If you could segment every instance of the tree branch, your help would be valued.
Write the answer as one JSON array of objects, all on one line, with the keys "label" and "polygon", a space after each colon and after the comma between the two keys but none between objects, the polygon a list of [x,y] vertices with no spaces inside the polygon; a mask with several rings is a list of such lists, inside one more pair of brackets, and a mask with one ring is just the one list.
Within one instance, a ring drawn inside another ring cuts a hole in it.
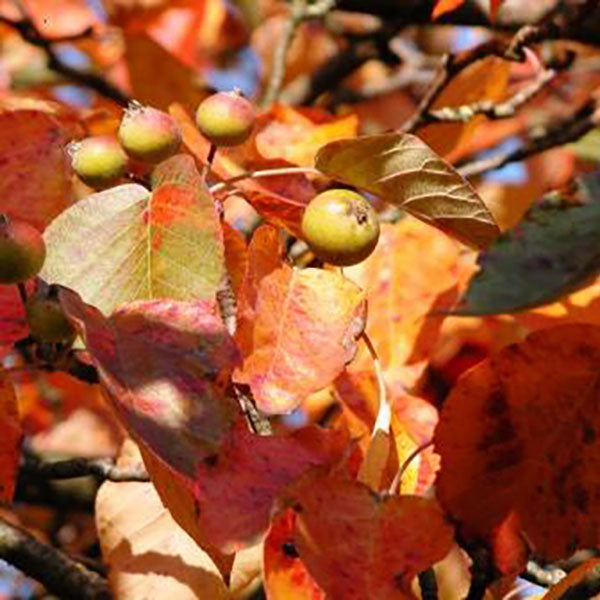
[{"label": "tree branch", "polygon": [[[84,71],[74,68],[63,62],[54,49],[54,44],[59,42],[68,41],[75,38],[71,37],[66,40],[49,40],[39,31],[33,21],[26,17],[16,21],[0,16],[0,22],[5,24],[16,30],[24,41],[43,50],[47,57],[49,68],[62,75],[69,80],[77,84],[93,90],[105,97],[124,107],[129,104],[130,98],[101,76],[90,71]],[[75,37],[82,37],[82,33]]]},{"label": "tree branch", "polygon": [[434,569],[431,568],[418,574],[418,579],[420,587],[422,600],[438,600],[438,589],[436,575]]},{"label": "tree branch", "polygon": [[581,580],[563,592],[556,600],[584,600],[595,597],[600,591],[600,566],[595,566],[585,573],[585,574]]},{"label": "tree branch", "polygon": [[545,568],[536,563],[535,561],[529,560],[526,566],[526,570],[521,575],[522,578],[537,585],[548,588],[556,584],[567,575],[564,570],[557,568]]},{"label": "tree branch", "polygon": [[90,571],[80,564],[72,560],[58,550],[40,542],[24,530],[11,524],[0,517],[0,558],[17,568],[27,575],[43,584],[47,590],[65,600],[110,600],[111,594],[106,580],[96,573]]},{"label": "tree branch", "polygon": [[458,170],[465,177],[478,175],[504,166],[509,163],[523,160],[529,157],[543,152],[552,148],[576,141],[581,137],[600,124],[600,112],[595,99],[590,99],[586,104],[569,118],[559,124],[550,126],[546,132],[533,138],[522,147],[484,159],[474,161],[463,165]]},{"label": "tree branch", "polygon": [[45,462],[31,455],[26,457],[21,467],[21,473],[30,477],[49,479],[69,479],[93,475],[114,482],[146,482],[150,481],[148,474],[143,468],[126,469],[116,466],[113,460],[109,458],[76,458],[51,462]]},{"label": "tree branch", "polygon": [[293,0],[291,12],[285,24],[283,32],[274,49],[271,75],[261,104],[263,108],[268,108],[278,99],[284,79],[287,53],[295,35],[298,29],[303,22],[312,19],[321,18],[335,6],[336,0],[320,0],[312,5],[308,5],[306,0]]}]

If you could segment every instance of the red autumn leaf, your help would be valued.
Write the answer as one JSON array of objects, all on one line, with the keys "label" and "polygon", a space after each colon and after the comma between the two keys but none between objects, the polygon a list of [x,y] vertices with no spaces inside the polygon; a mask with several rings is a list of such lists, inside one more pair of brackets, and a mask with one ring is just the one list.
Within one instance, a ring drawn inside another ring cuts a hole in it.
[{"label": "red autumn leaf", "polygon": [[289,489],[289,500],[296,515],[296,531],[294,539],[299,555],[309,572],[328,597],[349,599],[414,600],[410,584],[416,575],[444,557],[452,547],[453,533],[436,501],[414,496],[399,496],[379,495],[360,483],[346,479],[340,475],[310,477]]},{"label": "red autumn leaf", "polygon": [[187,303],[167,300],[134,302],[124,306],[107,319],[97,309],[85,304],[74,292],[64,289],[60,293],[61,301],[67,313],[79,329],[120,419],[137,441],[174,468],[193,478],[197,461],[217,450],[232,421],[234,408],[223,389],[229,372],[236,364],[237,349],[225,329],[212,303]]},{"label": "red autumn leaf", "polygon": [[243,366],[236,372],[236,381],[249,384],[258,407],[265,412],[275,414],[289,412],[299,405],[304,398],[330,384],[356,353],[356,340],[364,326],[366,308],[362,291],[353,283],[338,273],[315,269],[295,270],[284,264],[261,279],[257,289],[256,312],[248,354],[244,355]]},{"label": "red autumn leaf", "polygon": [[274,517],[264,543],[264,555],[263,566],[265,590],[269,600],[325,600],[325,594],[310,575],[299,557],[294,544],[294,531],[296,519],[296,515],[291,508]]},{"label": "red autumn leaf", "polygon": [[227,554],[255,542],[267,528],[274,501],[284,488],[315,467],[332,465],[341,459],[346,443],[346,437],[338,432],[312,427],[303,428],[290,435],[258,436],[249,432],[244,422],[239,422],[226,439],[219,454],[208,458],[199,464],[192,486],[197,508],[197,518],[200,527],[212,544]]},{"label": "red autumn leaf", "polygon": [[64,147],[68,140],[66,130],[55,117],[43,111],[33,110],[0,111],[0,129],[2,133],[0,140],[0,196],[2,200],[2,212],[14,217],[26,220],[38,228],[42,229],[71,203],[71,180],[69,163]]},{"label": "red autumn leaf", "polygon": [[465,0],[437,0],[434,8],[432,14],[432,19],[436,19],[446,13],[454,10],[464,4]]},{"label": "red autumn leaf", "polygon": [[437,485],[439,498],[452,515],[475,535],[486,536],[511,513],[520,521],[524,534],[538,554],[549,559],[567,556],[576,549],[597,546],[599,530],[596,516],[599,502],[596,464],[600,457],[600,443],[595,424],[599,415],[597,376],[600,365],[600,327],[575,323],[544,330],[530,335],[525,342],[507,347],[466,373],[459,381],[444,405],[434,439],[436,449],[443,459]]},{"label": "red autumn leaf", "polygon": [[13,498],[20,461],[20,449],[23,435],[19,420],[17,401],[12,383],[8,377],[0,372],[0,502],[11,502]]},{"label": "red autumn leaf", "polygon": [[16,286],[0,285],[0,358],[9,351],[14,342],[26,336],[28,332],[23,305],[19,297],[19,293]]}]

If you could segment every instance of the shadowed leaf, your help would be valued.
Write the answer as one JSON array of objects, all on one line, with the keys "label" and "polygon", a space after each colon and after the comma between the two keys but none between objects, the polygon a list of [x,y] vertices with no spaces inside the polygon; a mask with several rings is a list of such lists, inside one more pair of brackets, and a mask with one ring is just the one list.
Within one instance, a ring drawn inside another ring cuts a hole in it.
[{"label": "shadowed leaf", "polygon": [[525,342],[507,347],[463,375],[444,404],[434,438],[435,446],[443,460],[437,483],[438,496],[450,513],[476,535],[486,536],[512,513],[517,517],[526,536],[538,554],[550,560],[570,555],[576,549],[596,546],[598,542],[599,477],[596,466],[600,456],[600,439],[597,432],[600,355],[600,328],[592,325],[577,324],[546,329],[529,336]]},{"label": "shadowed leaf", "polygon": [[7,377],[0,373],[0,502],[8,503],[12,501],[16,485],[16,480],[19,469],[21,442],[23,436],[19,418],[17,402],[13,385]]}]

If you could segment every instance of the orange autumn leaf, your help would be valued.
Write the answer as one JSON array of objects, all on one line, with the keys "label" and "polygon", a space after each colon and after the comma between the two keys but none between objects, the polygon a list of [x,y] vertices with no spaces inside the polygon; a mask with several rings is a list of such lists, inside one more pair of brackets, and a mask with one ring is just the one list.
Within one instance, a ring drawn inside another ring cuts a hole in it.
[{"label": "orange autumn leaf", "polygon": [[448,553],[452,545],[453,533],[436,501],[414,496],[398,496],[380,495],[359,483],[334,474],[327,476],[306,477],[288,491],[290,506],[297,513],[294,542],[301,559],[314,579],[330,598],[388,600],[415,600],[411,588],[412,579],[420,572],[430,567]]},{"label": "orange autumn leaf", "polygon": [[264,542],[264,553],[263,566],[265,591],[269,600],[325,600],[325,594],[310,575],[302,562],[294,545],[294,529],[297,515],[290,508],[273,518],[269,531]]},{"label": "orange autumn leaf", "polygon": [[335,140],[356,137],[358,129],[358,117],[353,114],[339,118],[334,118],[328,115],[322,122],[315,122],[303,114],[297,109],[281,104],[277,104],[262,118],[263,124],[256,136],[256,145],[258,152],[266,159],[284,159],[290,163],[311,168],[314,164],[316,155],[319,149],[326,144]]},{"label": "orange autumn leaf", "polygon": [[373,254],[360,264],[345,269],[343,273],[367,292],[369,311],[367,331],[375,346],[384,370],[398,369],[407,365],[420,363],[428,357],[434,345],[443,321],[443,316],[432,314],[436,311],[450,308],[457,297],[458,291],[457,284],[465,280],[472,270],[460,262],[460,245],[435,229],[411,217],[406,217],[396,224],[383,224],[378,245]]},{"label": "orange autumn leaf", "polygon": [[452,11],[464,4],[465,0],[437,0],[437,1],[433,10],[431,17],[434,20],[438,18],[444,14]]},{"label": "orange autumn leaf", "polygon": [[247,247],[245,239],[242,233],[228,224],[227,222],[222,222],[225,262],[230,280],[235,294],[238,294],[245,274],[248,257]]},{"label": "orange autumn leaf", "polygon": [[353,357],[356,350],[356,340],[363,330],[366,310],[364,295],[356,285],[338,273],[315,269],[296,270],[284,264],[261,279],[257,289],[256,310],[249,346],[242,365],[235,374],[236,381],[249,385],[259,409],[270,414],[286,413],[297,407],[305,397],[329,385]]},{"label": "orange autumn leaf", "polygon": [[20,461],[20,448],[23,435],[20,423],[16,397],[13,385],[9,378],[0,373],[0,502],[11,502],[13,498]]},{"label": "orange autumn leaf", "polygon": [[571,324],[535,332],[522,343],[509,346],[467,372],[458,382],[444,405],[434,439],[436,449],[442,457],[442,466],[437,483],[438,497],[451,514],[475,535],[486,536],[512,512],[518,518],[525,535],[539,555],[549,559],[567,556],[578,548],[592,547],[598,544],[598,478],[596,465],[600,457],[600,443],[596,429],[599,410],[597,376],[600,365],[600,327],[584,324]]}]

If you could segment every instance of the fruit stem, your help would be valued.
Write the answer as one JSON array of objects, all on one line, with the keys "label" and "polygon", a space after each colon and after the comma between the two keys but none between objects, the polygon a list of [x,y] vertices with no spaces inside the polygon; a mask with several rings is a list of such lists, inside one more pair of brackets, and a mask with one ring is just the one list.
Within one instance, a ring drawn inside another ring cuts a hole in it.
[{"label": "fruit stem", "polygon": [[202,174],[202,178],[204,182],[208,173],[214,161],[216,155],[217,149],[217,145],[211,143],[209,150],[206,161],[206,164],[203,169]]},{"label": "fruit stem", "polygon": [[214,194],[233,185],[237,182],[245,179],[267,177],[282,175],[305,174],[315,174],[320,175],[322,173],[316,169],[309,167],[284,167],[278,168],[252,171],[248,171],[239,175],[230,178],[222,182],[214,184],[210,189],[210,193]]},{"label": "fruit stem", "polygon": [[401,465],[392,482],[388,491],[389,495],[395,495],[401,487],[401,479],[413,460],[427,448],[433,445],[433,440],[429,440],[429,441],[421,445],[414,449]]},{"label": "fruit stem", "polygon": [[20,282],[16,284],[18,289],[19,295],[24,308],[25,310],[26,308],[28,298],[26,288],[24,282]]}]

